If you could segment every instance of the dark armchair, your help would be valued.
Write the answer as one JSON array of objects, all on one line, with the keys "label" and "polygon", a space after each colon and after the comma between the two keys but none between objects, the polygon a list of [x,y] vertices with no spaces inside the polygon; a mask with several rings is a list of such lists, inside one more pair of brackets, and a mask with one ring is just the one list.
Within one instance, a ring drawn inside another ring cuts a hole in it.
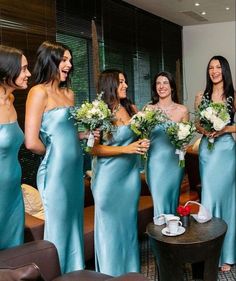
[{"label": "dark armchair", "polygon": [[31,263],[35,263],[39,268],[42,275],[46,281],[106,281],[149,281],[142,274],[136,273],[129,273],[125,275],[118,277],[114,278],[108,275],[103,274],[88,270],[80,270],[69,273],[62,275],[61,272],[58,257],[57,251],[54,245],[50,242],[41,240],[31,242],[9,249],[0,251],[0,273],[2,268],[22,266]]}]

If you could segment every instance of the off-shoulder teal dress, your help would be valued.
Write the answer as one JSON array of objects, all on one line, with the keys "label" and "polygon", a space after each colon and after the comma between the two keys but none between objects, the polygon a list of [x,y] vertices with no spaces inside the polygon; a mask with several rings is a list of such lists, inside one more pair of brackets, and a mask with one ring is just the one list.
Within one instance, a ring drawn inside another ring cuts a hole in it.
[{"label": "off-shoulder teal dress", "polygon": [[[138,206],[140,191],[140,181],[138,156],[134,154],[122,154],[122,155],[111,157],[97,157],[93,158],[92,188],[95,204],[95,252],[96,270],[109,275],[116,276],[129,272],[140,272],[139,246],[138,242],[137,221]],[[118,126],[111,139],[107,144],[113,146],[124,146],[129,144],[135,140],[135,137],[129,126]]]},{"label": "off-shoulder teal dress", "polygon": [[154,207],[154,215],[157,216],[161,214],[175,214],[179,199],[181,183],[183,179],[184,169],[178,166],[179,158],[175,153],[175,147],[171,143],[165,131],[169,121],[168,122],[155,126],[151,133],[150,138],[150,147],[148,153],[148,157],[146,165],[146,172],[147,182],[152,196]]},{"label": "off-shoulder teal dress", "polygon": [[45,222],[44,239],[54,243],[58,251],[61,269],[63,273],[72,271],[84,268],[83,225],[84,194],[83,175],[83,160],[82,151],[79,141],[76,128],[73,119],[69,119],[70,115],[70,107],[59,107],[48,111],[43,114],[42,122],[40,130],[40,136],[46,148],[46,153],[38,171],[37,178],[37,183],[43,202],[45,213]]},{"label": "off-shoulder teal dress", "polygon": [[215,138],[213,151],[208,150],[207,146],[208,142],[207,138],[203,136],[200,143],[199,151],[200,171],[202,191],[201,196],[201,203],[209,209],[214,217],[222,218],[228,224],[228,229],[224,240],[219,263],[220,266],[225,263],[232,264],[236,264],[236,144],[231,134],[224,134],[217,138]]},{"label": "off-shoulder teal dress", "polygon": [[0,124],[0,250],[3,249],[8,248],[22,244],[24,240],[24,206],[21,185],[21,168],[18,159],[18,153],[21,145],[24,139],[24,135],[17,122],[5,124]]}]

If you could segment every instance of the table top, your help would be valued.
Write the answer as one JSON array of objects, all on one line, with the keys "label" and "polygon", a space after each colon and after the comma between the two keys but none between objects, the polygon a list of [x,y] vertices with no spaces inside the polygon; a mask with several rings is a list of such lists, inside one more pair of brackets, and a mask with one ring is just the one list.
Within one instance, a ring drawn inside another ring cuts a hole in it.
[{"label": "table top", "polygon": [[186,229],[186,230],[183,234],[176,236],[169,236],[163,235],[161,231],[167,225],[158,226],[153,223],[149,223],[146,230],[147,234],[152,238],[160,242],[172,244],[191,244],[204,242],[208,242],[217,238],[224,234],[227,230],[227,224],[222,219],[213,217],[210,221],[203,223],[198,223],[195,219],[191,217],[190,220],[190,225]]}]

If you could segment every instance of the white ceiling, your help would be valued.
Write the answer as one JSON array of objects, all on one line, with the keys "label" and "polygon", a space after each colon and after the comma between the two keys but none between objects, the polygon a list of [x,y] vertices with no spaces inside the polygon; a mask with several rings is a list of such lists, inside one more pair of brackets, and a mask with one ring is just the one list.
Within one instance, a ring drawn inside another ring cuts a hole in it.
[{"label": "white ceiling", "polygon": [[[215,23],[224,22],[235,21],[235,0],[123,0],[123,1],[161,17],[182,26],[194,25]],[[197,7],[194,5],[197,1],[201,5]],[[206,14],[204,16],[200,13],[205,10]],[[231,8],[228,10],[224,9],[227,7]]]}]

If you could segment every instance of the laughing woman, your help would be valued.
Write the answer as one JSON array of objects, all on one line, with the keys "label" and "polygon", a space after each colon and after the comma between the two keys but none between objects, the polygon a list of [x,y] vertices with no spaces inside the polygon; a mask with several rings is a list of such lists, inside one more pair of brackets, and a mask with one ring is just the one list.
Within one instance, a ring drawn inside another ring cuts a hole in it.
[{"label": "laughing woman", "polygon": [[74,94],[69,88],[69,76],[73,67],[71,51],[64,45],[57,43],[44,42],[39,48],[37,54],[37,58],[34,70],[35,80],[36,85],[31,89],[27,97],[26,110],[25,132],[26,138],[26,147],[33,152],[45,156],[39,168],[37,176],[37,185],[41,195],[45,212],[45,222],[44,239],[48,240],[54,243],[58,251],[62,273],[84,268],[83,241],[83,217],[84,201],[83,172],[83,159],[82,152],[74,123],[70,116],[70,108],[74,106]]},{"label": "laughing woman", "polygon": [[179,199],[180,188],[184,173],[183,168],[180,168],[178,164],[179,158],[175,153],[175,148],[171,143],[165,131],[169,122],[180,122],[189,120],[189,116],[188,109],[183,105],[177,103],[177,95],[176,84],[173,75],[168,72],[161,72],[155,75],[152,87],[153,93],[152,102],[146,107],[156,110],[160,110],[164,112],[170,120],[160,125],[158,125],[152,130],[150,139],[151,143],[149,151],[146,169],[147,181],[152,195],[154,206],[154,215],[158,216],[161,214],[175,214]]},{"label": "laughing woman", "polygon": [[[200,171],[202,187],[201,201],[203,205],[208,207],[214,216],[224,219],[228,225],[227,233],[224,239],[220,261],[221,271],[230,271],[231,265],[236,263],[236,177],[235,173],[236,169],[236,144],[231,133],[236,133],[236,126],[233,122],[236,109],[236,93],[233,86],[232,78],[229,63],[223,56],[215,56],[210,59],[207,67],[206,76],[207,84],[204,92],[201,92],[196,95],[195,106],[196,110],[204,100],[225,104],[231,117],[231,122],[220,131],[208,133],[204,128],[197,124],[197,128],[199,133],[203,134],[199,149]],[[215,138],[213,151],[211,151],[207,148],[208,144],[208,137]]]},{"label": "laughing woman", "polygon": [[18,124],[17,119],[17,115],[13,104],[14,100],[13,92],[16,90],[26,89],[28,85],[28,79],[31,75],[27,68],[28,66],[27,59],[20,50],[6,46],[0,45],[0,172],[1,170],[0,182],[0,250],[22,244],[24,240],[23,234],[24,232],[24,207],[21,189],[21,168],[18,159],[18,155],[19,149],[24,140],[23,133]]}]

